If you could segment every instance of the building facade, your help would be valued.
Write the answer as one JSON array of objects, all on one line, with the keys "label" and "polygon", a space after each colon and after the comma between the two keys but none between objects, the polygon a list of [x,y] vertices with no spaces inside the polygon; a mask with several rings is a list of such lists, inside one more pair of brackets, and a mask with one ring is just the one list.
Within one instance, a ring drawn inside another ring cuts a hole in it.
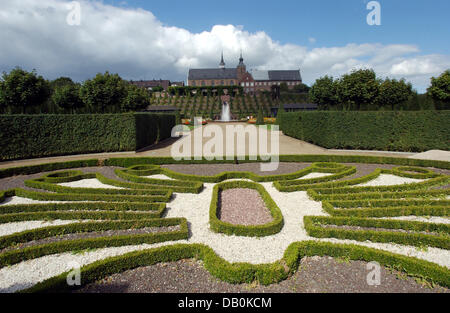
[{"label": "building facade", "polygon": [[264,91],[270,91],[272,86],[286,83],[289,89],[291,89],[302,82],[302,78],[299,70],[271,70],[267,71],[255,70],[248,72],[241,53],[238,65],[236,68],[226,68],[222,53],[221,61],[218,68],[202,69],[190,69],[188,76],[188,86],[200,87],[207,86],[233,86],[237,85],[242,86],[245,93],[254,93]]}]

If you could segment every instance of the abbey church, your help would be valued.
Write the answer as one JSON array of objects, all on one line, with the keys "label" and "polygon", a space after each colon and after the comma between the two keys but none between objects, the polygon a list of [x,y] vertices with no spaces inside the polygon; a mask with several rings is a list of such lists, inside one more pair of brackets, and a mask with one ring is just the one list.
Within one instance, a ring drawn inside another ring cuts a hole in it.
[{"label": "abbey church", "polygon": [[302,82],[300,70],[255,70],[248,72],[241,53],[238,64],[236,68],[226,68],[222,52],[221,61],[218,68],[200,69],[190,69],[188,77],[188,85],[196,87],[209,86],[234,86],[238,85],[243,87],[246,93],[253,93],[263,91],[270,91],[273,85],[279,85],[285,82],[290,89]]}]

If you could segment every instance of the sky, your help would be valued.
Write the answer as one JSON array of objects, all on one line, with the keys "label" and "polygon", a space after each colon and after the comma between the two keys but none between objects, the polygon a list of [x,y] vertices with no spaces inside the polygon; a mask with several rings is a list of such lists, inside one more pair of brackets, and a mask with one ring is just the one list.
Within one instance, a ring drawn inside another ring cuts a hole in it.
[{"label": "sky", "polygon": [[0,71],[8,71],[17,66],[30,70],[34,69],[49,80],[66,75],[79,82],[90,78],[99,72],[111,71],[131,80],[152,79],[186,80],[189,68],[218,67],[222,50],[228,67],[236,67],[241,50],[248,69],[300,69],[304,82],[310,85],[318,78],[327,75],[337,77],[358,68],[373,68],[379,77],[406,78],[421,93],[429,86],[430,78],[450,68],[450,19],[446,16],[450,10],[450,0],[379,0],[381,25],[368,25],[367,16],[373,9],[367,9],[368,0],[280,0],[276,1],[256,0],[208,0],[173,0],[169,1],[119,0],[90,1],[44,0],[0,0]]}]

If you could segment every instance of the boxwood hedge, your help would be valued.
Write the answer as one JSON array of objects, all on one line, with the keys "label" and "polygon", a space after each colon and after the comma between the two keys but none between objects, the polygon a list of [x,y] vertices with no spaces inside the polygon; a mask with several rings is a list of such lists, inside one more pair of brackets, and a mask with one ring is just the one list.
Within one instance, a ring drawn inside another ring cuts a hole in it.
[{"label": "boxwood hedge", "polygon": [[91,114],[69,115],[6,115],[0,116],[0,160],[8,160],[49,156],[101,152],[130,151],[137,150],[155,143],[158,140],[162,140],[170,137],[170,131],[175,124],[175,115],[167,114],[132,113],[124,114]]},{"label": "boxwood hedge", "polygon": [[327,148],[402,151],[424,151],[433,149],[450,150],[450,111],[379,111],[375,112],[331,111],[319,111],[317,112],[292,112],[284,114],[280,124],[280,129],[287,135]]}]

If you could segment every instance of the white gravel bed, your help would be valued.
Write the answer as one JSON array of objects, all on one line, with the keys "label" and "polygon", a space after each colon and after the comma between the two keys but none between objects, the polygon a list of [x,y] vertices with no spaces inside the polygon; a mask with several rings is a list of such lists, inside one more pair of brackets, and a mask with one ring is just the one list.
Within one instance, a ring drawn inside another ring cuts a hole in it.
[{"label": "white gravel bed", "polygon": [[81,220],[83,221],[75,220],[54,220],[52,221],[33,221],[17,222],[2,224],[0,224],[0,236],[4,236],[29,230],[41,228],[51,226],[65,225],[69,224],[87,222],[90,220]]},{"label": "white gravel bed", "polygon": [[299,178],[298,179],[298,180],[307,179],[318,178],[332,175],[334,174],[328,173],[323,173],[314,172],[310,173],[306,175]]},{"label": "white gravel bed", "polygon": [[0,206],[4,205],[8,205],[27,204],[35,204],[52,203],[56,203],[69,202],[67,201],[45,201],[35,200],[27,198],[16,196],[12,196],[14,197],[6,197],[4,201],[0,203]]},{"label": "white gravel bed", "polygon": [[[322,210],[321,203],[309,199],[305,191],[286,193],[279,192],[272,186],[272,182],[262,184],[277,204],[282,212],[284,219],[284,226],[280,233],[268,237],[256,238],[224,235],[212,232],[209,228],[209,208],[214,184],[204,184],[205,188],[200,194],[184,194],[176,193],[175,199],[168,203],[167,217],[186,217],[189,223],[192,236],[187,240],[160,243],[151,245],[146,244],[133,246],[105,248],[76,255],[69,253],[47,256],[19,263],[12,266],[0,269],[0,292],[11,292],[27,288],[39,282],[62,273],[70,269],[69,262],[76,262],[82,266],[99,260],[133,251],[168,245],[175,243],[200,243],[208,245],[220,256],[230,262],[248,262],[254,264],[270,263],[281,259],[287,247],[294,242],[308,240],[324,241],[338,243],[350,243],[384,250],[405,255],[412,256],[442,265],[450,268],[450,251],[436,248],[429,248],[425,251],[409,246],[404,245],[369,242],[360,242],[352,240],[326,239],[318,239],[307,235],[303,223],[304,215],[327,216],[328,214]],[[383,180],[377,181],[378,185],[387,181]]]},{"label": "white gravel bed", "polygon": [[381,174],[376,178],[368,182],[356,185],[354,186],[379,186],[384,185],[382,186],[398,185],[402,184],[415,183],[425,181],[422,179],[418,179],[403,177],[398,176],[389,174]]},{"label": "white gravel bed", "polygon": [[450,224],[450,218],[446,217],[428,216],[427,217],[421,216],[400,216],[396,217],[382,217],[377,219],[390,219],[395,220],[412,221],[425,222],[429,223],[444,224]]},{"label": "white gravel bed", "polygon": [[154,179],[169,180],[174,180],[174,179],[165,175],[161,174],[157,174],[157,175],[144,176],[142,177]]},{"label": "white gravel bed", "polygon": [[92,179],[84,179],[76,181],[69,182],[63,183],[59,183],[58,185],[67,187],[78,188],[90,188],[111,189],[126,189],[126,188],[114,186],[102,183],[98,179],[94,178]]}]

